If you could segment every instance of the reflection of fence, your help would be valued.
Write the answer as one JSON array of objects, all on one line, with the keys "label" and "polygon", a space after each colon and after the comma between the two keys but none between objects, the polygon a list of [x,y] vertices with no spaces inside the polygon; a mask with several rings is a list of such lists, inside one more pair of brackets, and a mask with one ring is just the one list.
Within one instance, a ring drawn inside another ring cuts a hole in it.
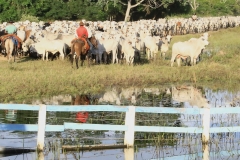
[{"label": "reflection of fence", "polygon": [[[210,128],[210,114],[221,114],[236,113],[240,113],[240,107],[209,108],[179,108],[157,107],[148,107],[126,106],[102,105],[78,105],[73,106],[61,105],[41,105],[39,106],[35,105],[13,104],[0,104],[0,109],[5,110],[32,110],[39,111],[38,120],[38,124],[0,124],[0,131],[38,131],[38,150],[43,150],[45,132],[58,131],[63,131],[66,129],[72,129],[95,130],[106,130],[125,131],[124,144],[128,146],[128,147],[132,147],[134,143],[134,132],[155,132],[178,133],[202,133],[203,144],[208,144],[209,138],[209,133],[236,132],[240,132],[240,126],[228,127],[214,127]],[[63,111],[67,112],[76,111],[90,111],[95,112],[99,111],[112,112],[126,112],[125,121],[125,125],[96,124],[91,124],[69,123],[65,121],[63,125],[46,125],[46,111]],[[200,114],[202,115],[203,127],[177,127],[155,126],[135,126],[135,112],[154,113],[183,114],[197,115]]]}]

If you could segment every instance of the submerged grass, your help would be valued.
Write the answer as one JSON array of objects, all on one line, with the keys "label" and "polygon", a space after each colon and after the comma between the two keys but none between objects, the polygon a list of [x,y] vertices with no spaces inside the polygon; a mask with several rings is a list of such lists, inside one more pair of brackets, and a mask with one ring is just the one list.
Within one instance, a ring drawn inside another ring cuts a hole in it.
[{"label": "submerged grass", "polygon": [[85,65],[77,70],[72,68],[70,63],[67,59],[63,61],[59,60],[49,61],[49,62],[38,60],[30,60],[27,58],[18,59],[16,63],[9,64],[7,61],[0,61],[0,69],[1,73],[0,80],[1,85],[0,92],[0,101],[3,103],[7,103],[10,101],[22,102],[23,100],[63,94],[97,93],[114,86],[127,87],[159,87],[166,84],[176,84],[191,83],[195,85],[199,85],[212,88],[216,90],[221,89],[225,89],[233,91],[238,91],[240,88],[240,42],[237,35],[240,33],[240,27],[210,32],[208,33],[212,36],[209,37],[210,45],[206,47],[202,61],[195,66],[186,66],[176,67],[176,62],[174,63],[174,67],[170,67],[171,49],[172,44],[179,41],[184,41],[194,37],[199,37],[201,34],[192,34],[180,36],[174,36],[165,60],[159,59],[153,62],[147,63],[141,65],[131,66],[117,64],[103,65],[93,65],[89,67]]}]

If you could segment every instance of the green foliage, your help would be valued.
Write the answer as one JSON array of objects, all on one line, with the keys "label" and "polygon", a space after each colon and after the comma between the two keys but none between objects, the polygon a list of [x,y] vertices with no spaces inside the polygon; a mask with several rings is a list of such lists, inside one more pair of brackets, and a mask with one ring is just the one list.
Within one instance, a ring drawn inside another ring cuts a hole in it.
[{"label": "green foliage", "polygon": [[[115,17],[117,21],[123,20],[126,12],[127,6],[123,5],[116,0],[51,0],[0,0],[0,21],[2,22],[11,20],[14,21],[24,20],[28,19],[32,21],[45,20],[73,20],[84,19],[96,21],[97,20],[107,20],[110,16]],[[192,14],[192,10],[188,3],[186,3],[186,0],[178,0],[174,1],[165,0],[157,2],[162,5],[158,8],[153,8],[142,5],[131,9],[130,15],[132,16],[131,20],[148,19],[155,19],[164,17],[169,16],[176,16],[187,17]],[[209,16],[236,15],[240,14],[240,1],[222,0],[196,0],[199,5],[196,11],[199,16]],[[127,3],[127,0],[122,0],[122,2]]]},{"label": "green foliage", "polygon": [[21,21],[30,20],[28,21],[35,22],[39,22],[39,21],[38,17],[30,15],[23,14],[20,20]]},{"label": "green foliage", "polygon": [[239,13],[239,5],[236,1],[226,0],[202,0],[199,2],[201,2],[198,9],[197,8],[197,13],[201,14],[203,16],[219,16],[232,15],[236,15],[234,14]]}]

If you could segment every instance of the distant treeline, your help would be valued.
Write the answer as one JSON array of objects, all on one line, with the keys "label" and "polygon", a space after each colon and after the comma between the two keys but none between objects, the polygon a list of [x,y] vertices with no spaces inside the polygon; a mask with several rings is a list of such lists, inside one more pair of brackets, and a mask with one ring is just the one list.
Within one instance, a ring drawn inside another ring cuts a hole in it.
[{"label": "distant treeline", "polygon": [[[0,0],[0,22],[26,20],[26,19],[38,21],[39,20],[49,21],[54,20],[74,20],[83,19],[95,21],[100,20],[113,20],[120,21],[124,20],[127,5],[126,7],[120,3],[116,3],[115,6],[112,1],[106,5],[95,0]],[[141,5],[132,9],[130,14],[131,16],[131,20],[133,21],[141,19],[156,19],[166,17],[188,17],[196,12],[200,16],[220,16],[233,15],[235,16],[240,14],[240,0],[195,0],[199,5],[196,11],[192,10],[191,6],[186,2],[195,1],[193,0],[176,0],[168,6],[162,6],[158,8],[154,9]],[[128,0],[121,0],[124,1]]]}]

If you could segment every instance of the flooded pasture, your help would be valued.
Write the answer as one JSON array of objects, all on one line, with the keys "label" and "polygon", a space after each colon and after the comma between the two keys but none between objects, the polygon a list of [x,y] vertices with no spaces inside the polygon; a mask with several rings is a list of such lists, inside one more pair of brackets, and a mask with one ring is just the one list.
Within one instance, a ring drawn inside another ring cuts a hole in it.
[{"label": "flooded pasture", "polygon": [[[114,159],[120,160],[129,159],[141,160],[170,159],[204,159],[202,140],[202,135],[198,133],[178,133],[177,131],[172,133],[152,132],[135,132],[134,149],[107,149],[93,150],[93,149],[70,151],[62,150],[62,146],[71,146],[76,145],[80,146],[115,145],[124,143],[124,131],[88,130],[66,130],[63,132],[45,132],[45,138],[44,159],[48,160],[63,159],[75,159],[88,160],[101,159],[99,160]],[[234,93],[224,90],[214,91],[209,88],[198,87],[189,85],[176,86],[175,85],[158,88],[112,88],[102,93],[94,95],[61,95],[48,98],[32,100],[25,100],[25,104],[67,105],[111,105],[132,106],[188,108],[216,108],[239,107],[240,103],[240,92]],[[86,124],[107,124],[122,125],[125,121],[125,113],[119,112],[56,112],[48,111],[46,123],[53,125],[61,125],[65,122],[70,122]],[[158,126],[181,127],[202,127],[202,116],[198,115],[151,113],[136,112],[136,119],[135,124],[139,126]],[[238,159],[239,152],[240,136],[238,131],[234,132],[211,133],[208,148],[209,159]],[[37,132],[2,131],[0,127],[0,147],[15,147],[36,148],[37,140]],[[0,123],[17,124],[38,124],[38,111],[10,110],[0,110]],[[211,114],[210,127],[230,127],[239,126],[239,114]],[[38,159],[36,151],[22,154],[0,154],[0,160],[34,159]]]}]

